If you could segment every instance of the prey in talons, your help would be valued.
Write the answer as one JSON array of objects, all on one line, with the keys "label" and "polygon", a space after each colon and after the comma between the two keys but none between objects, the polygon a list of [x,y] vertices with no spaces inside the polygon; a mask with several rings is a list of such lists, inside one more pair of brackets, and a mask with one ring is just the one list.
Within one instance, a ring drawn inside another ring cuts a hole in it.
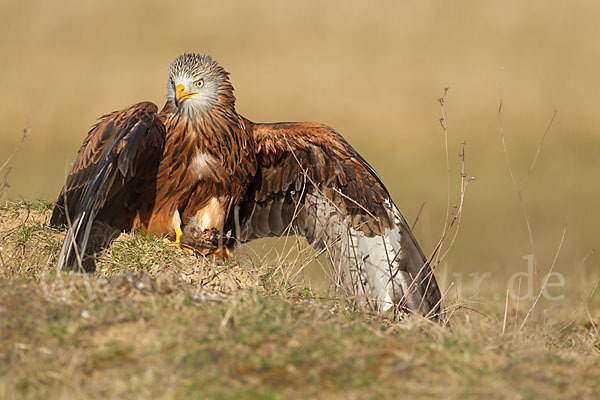
[{"label": "prey in talons", "polygon": [[180,226],[177,226],[175,229],[176,236],[174,241],[173,241],[166,237],[163,239],[165,243],[169,244],[171,246],[179,247],[183,250],[189,253],[194,253],[193,249],[190,248],[182,244],[181,239],[181,238],[183,234],[182,230]]},{"label": "prey in talons", "polygon": [[189,249],[192,248],[201,254],[207,256],[214,256],[219,259],[223,260],[227,260],[231,258],[231,253],[225,245],[232,237],[232,232],[230,231],[224,233],[215,228],[207,229],[200,228],[196,223],[192,222],[184,226],[183,232],[180,238],[180,246],[185,249]]}]

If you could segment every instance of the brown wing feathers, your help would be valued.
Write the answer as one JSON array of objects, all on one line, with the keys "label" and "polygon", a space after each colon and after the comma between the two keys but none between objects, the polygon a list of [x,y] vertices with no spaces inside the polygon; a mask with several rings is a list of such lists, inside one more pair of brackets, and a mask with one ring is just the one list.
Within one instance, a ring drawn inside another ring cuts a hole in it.
[{"label": "brown wing feathers", "polygon": [[[121,111],[106,115],[89,133],[78,153],[77,160],[58,199],[50,222],[54,225],[63,225],[71,223],[59,257],[58,268],[74,264],[77,257],[82,257],[85,250],[93,223],[100,212],[104,213],[110,222],[131,223],[134,217],[135,211],[125,207],[136,201],[135,197],[148,189],[147,185],[152,183],[152,178],[146,176],[156,170],[164,141],[164,129],[156,120],[157,106],[151,103],[139,103]],[[120,229],[131,229],[131,226],[117,226]],[[117,200],[112,204],[105,204],[112,200]],[[123,193],[122,188],[129,186]]]},{"label": "brown wing feathers", "polygon": [[[256,142],[256,151],[261,170],[252,184],[256,187],[250,190],[254,192],[253,201],[264,202],[271,196],[285,193],[289,190],[300,191],[305,184],[312,184],[321,189],[333,186],[341,192],[341,196],[334,196],[336,205],[344,212],[352,215],[376,217],[362,220],[358,218],[357,223],[374,232],[380,231],[380,223],[384,227],[389,226],[390,222],[388,215],[381,210],[381,203],[390,196],[379,178],[362,158],[338,133],[325,125],[314,123],[296,123],[252,124],[247,121]],[[381,219],[375,223],[376,218]]]},{"label": "brown wing feathers", "polygon": [[337,133],[325,125],[310,123],[255,124],[245,121],[254,138],[259,168],[244,199],[229,219],[228,228],[237,232],[237,239],[242,242],[261,237],[278,236],[287,232],[299,234],[317,247],[327,246],[334,265],[340,265],[347,287],[359,306],[385,310],[395,305],[404,304],[402,308],[443,320],[441,294],[424,256],[403,217],[396,207],[381,180],[365,160]]}]

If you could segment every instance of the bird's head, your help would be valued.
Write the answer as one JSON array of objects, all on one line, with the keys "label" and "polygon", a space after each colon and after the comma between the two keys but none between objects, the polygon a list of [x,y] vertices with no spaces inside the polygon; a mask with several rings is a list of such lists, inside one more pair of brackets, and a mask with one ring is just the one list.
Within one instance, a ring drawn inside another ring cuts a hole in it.
[{"label": "bird's head", "polygon": [[229,106],[234,107],[235,99],[233,95],[233,89],[228,79],[228,74],[211,56],[193,53],[185,53],[175,59],[169,67],[169,80],[167,86],[167,99],[178,113],[192,117],[199,117],[217,106],[225,107]]}]

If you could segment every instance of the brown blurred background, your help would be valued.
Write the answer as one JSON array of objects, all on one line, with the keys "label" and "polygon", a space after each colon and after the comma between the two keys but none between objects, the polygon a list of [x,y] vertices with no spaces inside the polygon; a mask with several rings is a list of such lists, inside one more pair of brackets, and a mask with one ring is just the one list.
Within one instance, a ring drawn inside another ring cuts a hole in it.
[{"label": "brown blurred background", "polygon": [[[558,113],[541,151],[538,162],[522,192],[531,222],[540,270],[545,271],[553,259],[567,216],[568,230],[556,270],[577,272],[577,265],[591,248],[600,244],[599,182],[600,176],[600,4],[596,1],[479,1],[259,1],[9,1],[0,2],[0,136],[0,161],[4,161],[17,143],[23,128],[30,125],[31,134],[13,162],[8,198],[55,199],[86,132],[100,115],[145,99],[163,106],[168,64],[181,52],[209,52],[228,69],[236,89],[238,112],[255,121],[315,120],[331,125],[344,135],[380,174],[408,221],[413,221],[423,201],[425,206],[415,232],[427,253],[432,250],[442,230],[446,206],[446,174],[443,135],[439,122],[440,106],[436,100],[448,86],[446,113],[449,129],[453,203],[458,203],[459,144],[467,140],[467,174],[478,177],[468,188],[461,230],[454,248],[442,267],[448,271],[491,271],[498,280],[527,267],[522,257],[531,253],[525,221],[507,171],[499,135],[498,109],[502,79],[503,121],[509,155],[518,182],[523,179],[555,109]],[[587,268],[598,270],[599,259],[590,257]]]}]

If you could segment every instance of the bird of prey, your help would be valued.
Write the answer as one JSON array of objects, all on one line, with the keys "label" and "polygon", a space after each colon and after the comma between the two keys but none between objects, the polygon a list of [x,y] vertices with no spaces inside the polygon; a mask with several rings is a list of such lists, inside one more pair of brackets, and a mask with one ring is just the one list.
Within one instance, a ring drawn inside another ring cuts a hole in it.
[{"label": "bird of prey", "polygon": [[57,264],[59,268],[80,264],[89,255],[91,239],[97,232],[108,231],[104,245],[120,231],[138,231],[168,237],[175,242],[194,247],[204,253],[218,253],[254,239],[292,234],[303,237],[316,248],[326,250],[347,291],[348,298],[355,306],[382,312],[392,309],[399,314],[416,313],[435,320],[445,319],[440,290],[426,258],[379,176],[339,133],[324,124],[308,122],[254,123],[236,112],[233,89],[228,72],[210,56],[186,52],[170,64],[166,101],[161,111],[152,102],[142,102],[104,116],[87,134],[54,208],[50,224],[69,226]]}]

